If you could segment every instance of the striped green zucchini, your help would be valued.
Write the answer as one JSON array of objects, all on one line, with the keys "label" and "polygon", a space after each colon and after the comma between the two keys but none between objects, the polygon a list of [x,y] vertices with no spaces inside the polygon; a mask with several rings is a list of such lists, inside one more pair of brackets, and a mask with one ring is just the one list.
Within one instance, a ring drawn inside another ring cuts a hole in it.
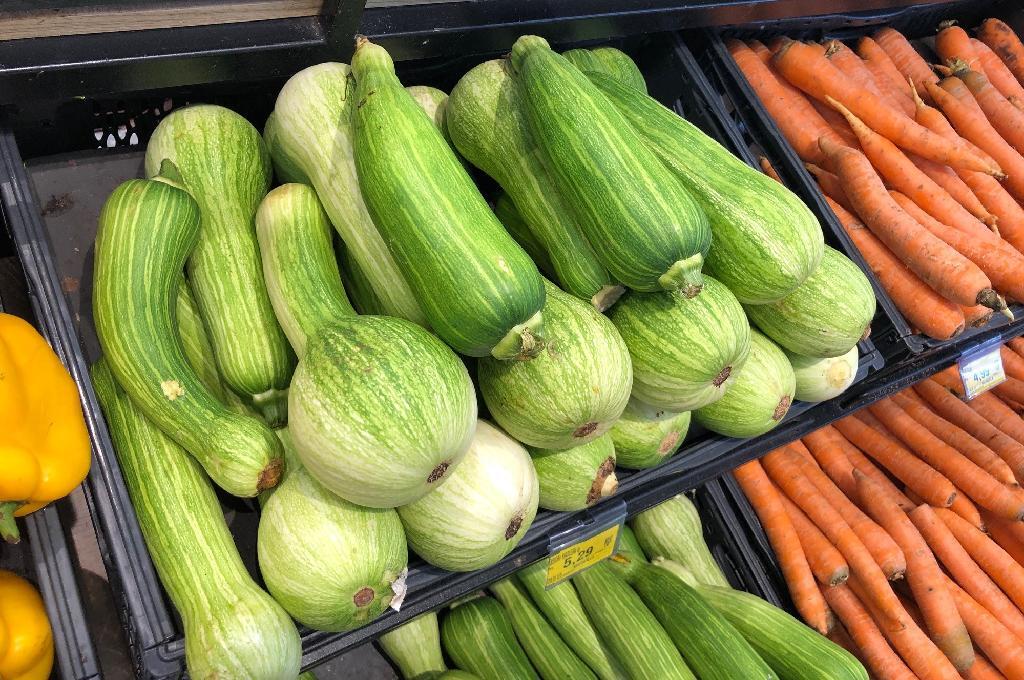
[{"label": "striped green zucchini", "polygon": [[386,311],[382,302],[375,292],[369,279],[352,255],[350,250],[338,242],[336,249],[336,257],[345,289],[353,307],[361,314],[387,316]]},{"label": "striped green zucchini", "polygon": [[548,255],[540,241],[531,231],[509,195],[502,190],[494,202],[494,211],[496,216],[510,234],[520,245],[534,261],[544,276],[551,278],[556,278],[554,267]]},{"label": "striped green zucchini", "polygon": [[590,50],[586,49],[573,49],[562,54],[580,70],[585,73],[590,72],[602,73],[616,80],[623,85],[634,88],[640,92],[646,93],[647,89],[645,80],[640,70],[632,59],[623,52],[615,48],[605,46]]},{"label": "striped green zucchini", "polygon": [[549,589],[545,587],[547,560],[541,560],[519,571],[516,576],[518,581],[524,588],[547,620],[579,658],[584,661],[601,680],[625,680],[626,676],[619,663],[611,654],[588,618],[574,586],[569,582],[560,583]]},{"label": "striped green zucchini", "polygon": [[343,287],[331,241],[332,233],[327,217],[313,189],[305,184],[290,183],[274,189],[262,201],[256,214],[256,228],[262,262],[263,275],[276,316],[295,352],[300,357],[304,355],[307,343],[322,327],[355,315]]},{"label": "striped green zucchini", "polygon": [[598,438],[570,449],[562,450],[528,448],[539,480],[540,507],[551,510],[566,511],[583,509],[614,493],[618,486],[618,481],[615,475],[616,453],[610,436],[606,434]]},{"label": "striped green zucchini", "polygon": [[439,627],[436,613],[431,611],[412,619],[395,629],[381,635],[377,642],[388,657],[398,668],[404,680],[430,680],[447,671],[441,648]]},{"label": "striped green zucchini", "polygon": [[848,353],[838,357],[821,358],[807,357],[789,352],[785,352],[795,374],[795,399],[807,402],[819,402],[831,399],[843,393],[855,381],[859,363],[859,353],[858,348],[855,344]]},{"label": "striped green zucchini", "polygon": [[630,584],[665,629],[688,664],[702,680],[778,680],[778,676],[725,617],[704,601],[695,589],[666,569],[651,565],[641,565],[628,576]]},{"label": "striped green zucchini", "polygon": [[184,628],[186,666],[189,676],[196,679],[241,678],[256,680],[287,680],[299,675],[302,646],[295,626],[281,606],[255,584],[243,564],[213,488],[197,462],[143,416],[117,384],[104,358],[91,368],[93,383],[105,416],[136,517],[162,585],[180,615]]},{"label": "striped green zucchini", "polygon": [[175,317],[182,270],[200,232],[200,211],[186,191],[163,180],[128,180],[113,191],[101,210],[95,248],[93,311],[99,341],[115,375],[135,403],[160,429],[195,456],[217,484],[233,495],[250,497],[276,484],[281,472],[280,445],[269,428],[258,420],[229,411],[189,364],[179,337]]},{"label": "striped green zucchini", "polygon": [[640,598],[610,564],[599,563],[572,578],[585,610],[604,641],[626,670],[630,677],[669,680],[677,679],[696,680],[666,632]]},{"label": "striped green zucchini", "polygon": [[519,443],[485,421],[479,421],[468,452],[445,483],[417,501],[398,509],[411,547],[418,555],[431,564],[452,571],[470,571],[492,565],[510,552],[520,541],[534,520],[538,505],[538,478],[528,454]]},{"label": "striped green zucchini", "polygon": [[555,187],[547,165],[544,150],[531,130],[526,118],[522,91],[512,75],[506,60],[491,60],[478,65],[463,76],[453,90],[448,105],[448,127],[457,148],[469,161],[492,177],[508,192],[523,219],[526,230],[537,240],[553,267],[555,278],[566,291],[592,303],[601,311],[621,295],[622,287],[615,284],[584,236],[577,221]]},{"label": "striped green zucchini", "polygon": [[481,680],[478,676],[462,670],[454,669],[453,670],[449,670],[436,677],[436,680]]},{"label": "striped green zucchini", "polygon": [[640,565],[647,564],[647,560],[634,533],[627,524],[623,524],[620,529],[617,549],[615,554],[607,563],[621,576],[628,581],[633,573]]},{"label": "striped green zucchini", "polygon": [[442,90],[428,86],[407,86],[406,90],[434,124],[448,143],[450,147],[455,148],[447,128],[446,116],[448,95]]},{"label": "striped green zucchini", "polygon": [[633,396],[648,404],[675,411],[688,411],[720,399],[733,379],[733,375],[743,363],[749,350],[749,324],[740,305],[728,288],[711,277],[704,276],[704,291],[694,299],[672,292],[627,295],[608,314],[629,350],[633,368]]},{"label": "striped green zucchini", "polygon": [[354,164],[351,123],[354,106],[354,85],[348,64],[329,62],[302,69],[286,82],[277,98],[274,113],[280,133],[277,148],[282,158],[289,156],[310,180],[330,219],[352,256],[359,264],[388,314],[426,326],[426,318],[366,209]]},{"label": "striped green zucchini", "polygon": [[297,161],[288,153],[287,148],[282,145],[280,125],[274,112],[271,112],[265,123],[263,133],[263,139],[271,159],[276,179],[282,184],[291,183],[311,184],[310,180]]},{"label": "striped green zucchini", "polygon": [[523,93],[524,110],[540,146],[546,150],[557,189],[576,214],[582,230],[602,262],[615,280],[638,291],[679,290],[690,296],[697,295],[702,284],[701,268],[712,237],[706,217],[694,198],[663,165],[606,97],[571,62],[551,51],[545,39],[535,36],[522,36],[514,44],[511,55],[512,68]]},{"label": "striped green zucchini", "polygon": [[676,453],[688,431],[691,417],[689,411],[675,412],[646,404],[635,398],[631,398],[619,420],[614,424],[610,432],[615,448],[617,464],[621,467],[632,469],[642,469],[656,466]]},{"label": "striped green zucchini", "polygon": [[592,307],[545,281],[547,297],[544,313],[549,342],[543,352],[530,362],[502,362],[489,357],[479,360],[477,370],[480,392],[492,416],[502,428],[515,438],[530,446],[551,449],[566,449],[592,441],[608,431],[626,406],[632,383],[632,367],[626,346],[611,322]]},{"label": "striped green zucchini", "polygon": [[597,678],[593,673],[565,643],[551,625],[536,608],[514,580],[506,579],[490,585],[489,589],[504,607],[510,619],[517,638],[542,680],[563,680],[567,678],[583,680]]},{"label": "striped green zucchini", "polygon": [[651,558],[661,557],[673,560],[686,567],[703,583],[728,587],[729,583],[705,542],[699,513],[694,503],[682,493],[635,516],[629,521],[634,533],[645,554]]},{"label": "striped green zucchini", "polygon": [[756,330],[752,330],[749,356],[740,368],[733,382],[720,400],[693,411],[695,420],[708,430],[731,437],[753,437],[773,429],[788,412],[795,394],[795,374],[784,352],[770,340]]},{"label": "striped green zucchini", "polygon": [[591,74],[592,80],[639,134],[647,145],[692,193],[710,220],[713,242],[706,259],[706,271],[727,285],[740,301],[747,303],[767,303],[780,299],[794,290],[813,272],[821,260],[824,243],[822,231],[815,217],[799,198],[782,185],[741,161],[693,125],[645,94],[600,74]]},{"label": "striped green zucchini", "polygon": [[508,615],[500,603],[488,596],[478,596],[453,606],[442,620],[441,627],[442,644],[447,655],[459,668],[466,669],[484,680],[537,680],[537,676],[525,653],[517,641]]},{"label": "striped green zucchini", "polygon": [[806,356],[821,357],[834,357],[843,355],[868,335],[876,304],[872,288],[864,273],[848,258],[837,250],[827,247],[819,265],[803,284],[781,299],[769,304],[743,305],[752,322],[772,340],[788,351]]},{"label": "striped green zucchini", "polygon": [[[337,632],[350,630],[364,625],[382,614],[396,594],[392,586],[406,568],[408,555],[406,541],[398,515],[394,510],[362,507],[344,500],[331,492],[310,475],[291,455],[288,475],[263,506],[258,530],[257,553],[261,572],[270,593],[300,623],[316,630]],[[278,431],[286,448],[291,447],[290,436],[286,427]]]},{"label": "striped green zucchini", "polygon": [[[535,265],[503,228],[440,133],[398,81],[391,58],[383,48],[363,39],[357,46],[353,64],[358,102],[354,115],[355,159],[363,196],[400,269],[408,281],[435,332],[458,352],[472,356],[493,356],[500,359],[531,358],[541,350],[544,285]],[[449,118],[454,114],[449,99]]]},{"label": "striped green zucchini", "polygon": [[165,159],[173,162],[180,174],[182,184],[198,203],[203,222],[199,240],[188,259],[188,275],[208,329],[224,381],[239,394],[246,395],[278,425],[284,422],[284,413],[279,413],[296,360],[275,317],[261,273],[259,251],[253,222],[257,206],[269,188],[271,176],[269,156],[258,131],[238,114],[219,106],[199,105],[176,110],[160,121],[146,149],[145,168],[149,178],[158,174]]}]

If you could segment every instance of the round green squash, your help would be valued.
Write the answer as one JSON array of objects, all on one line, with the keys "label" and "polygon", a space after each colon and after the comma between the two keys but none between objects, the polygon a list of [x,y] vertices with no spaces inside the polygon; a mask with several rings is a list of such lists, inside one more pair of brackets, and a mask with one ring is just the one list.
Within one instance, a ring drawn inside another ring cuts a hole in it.
[{"label": "round green squash", "polygon": [[787,357],[792,365],[796,379],[795,399],[807,402],[819,402],[831,399],[843,393],[855,380],[858,368],[859,353],[856,345],[847,353],[838,357],[815,358],[786,352]]},{"label": "round green squash", "polygon": [[617,464],[621,467],[632,469],[652,468],[675,454],[687,433],[691,418],[690,411],[674,412],[644,403],[635,398],[631,398],[621,417],[613,426],[610,432],[614,445]]},{"label": "round green squash", "polygon": [[769,339],[757,331],[752,331],[749,355],[723,397],[714,403],[696,410],[694,414],[695,420],[710,431],[733,437],[754,437],[772,429],[784,418],[792,403],[796,388],[796,379],[792,368],[784,352]]},{"label": "round green squash", "polygon": [[806,356],[821,357],[841,357],[870,333],[870,324],[875,312],[875,297],[869,281],[861,270],[848,258],[836,250],[826,246],[820,263],[811,275],[795,290],[778,301],[769,304],[744,306],[749,318],[761,331],[786,350]]},{"label": "round green squash", "polygon": [[529,451],[538,477],[540,489],[540,507],[550,510],[567,511],[583,509],[614,493],[619,485],[615,474],[616,452],[610,435],[606,434],[592,441],[567,450],[554,451],[530,447]]},{"label": "round green squash", "polygon": [[512,436],[527,445],[547,449],[567,449],[591,441],[607,432],[626,406],[632,383],[632,367],[626,346],[611,322],[588,304],[562,291],[546,280],[547,302],[543,311],[546,331],[546,345],[541,354],[529,361],[499,361],[489,357],[478,361],[478,380],[481,394],[493,418]]},{"label": "round green squash", "polygon": [[671,292],[647,294],[631,293],[618,302],[609,315],[629,350],[634,372],[633,396],[648,404],[678,412],[691,410],[713,402],[721,397],[730,383],[733,373],[742,365],[749,348],[750,328],[741,306],[729,289],[715,279],[705,276],[703,291],[693,299]]}]

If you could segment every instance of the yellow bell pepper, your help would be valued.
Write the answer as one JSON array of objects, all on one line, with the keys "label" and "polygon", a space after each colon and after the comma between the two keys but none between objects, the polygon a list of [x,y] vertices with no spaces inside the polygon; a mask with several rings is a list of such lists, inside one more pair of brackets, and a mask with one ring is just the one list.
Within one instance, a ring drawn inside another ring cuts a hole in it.
[{"label": "yellow bell pepper", "polygon": [[0,679],[5,680],[46,680],[50,675],[54,659],[54,647],[52,631],[42,599],[34,587],[20,576],[8,571],[0,570]]},{"label": "yellow bell pepper", "polygon": [[19,537],[14,518],[28,514],[67,495],[82,482],[90,467],[90,445],[76,384],[47,343],[29,323],[15,316],[0,313],[0,471],[0,537],[10,542],[17,542]]}]

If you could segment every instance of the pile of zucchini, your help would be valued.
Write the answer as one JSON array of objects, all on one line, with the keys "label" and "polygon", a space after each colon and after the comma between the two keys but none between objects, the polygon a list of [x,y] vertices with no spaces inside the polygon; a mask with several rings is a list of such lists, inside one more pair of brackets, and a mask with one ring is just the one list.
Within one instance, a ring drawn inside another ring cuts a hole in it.
[{"label": "pile of zucchini", "polygon": [[[791,192],[741,162],[691,124],[648,97],[640,69],[623,53],[608,47],[557,54],[537,36],[523,36],[506,59],[488,61],[467,72],[449,96],[431,88],[402,86],[387,51],[361,37],[351,65],[327,62],[296,73],[282,88],[262,135],[243,117],[218,105],[189,106],[164,117],[146,148],[146,179],[129,180],[113,191],[102,211],[95,247],[94,316],[103,355],[92,373],[137,515],[158,572],[184,623],[189,673],[194,677],[286,678],[298,674],[299,638],[289,618],[319,631],[349,631],[401,604],[409,551],[443,569],[469,572],[498,562],[520,542],[540,508],[569,511],[588,507],[617,490],[616,466],[647,469],[676,453],[692,421],[725,436],[751,437],[781,422],[794,398],[815,402],[835,396],[851,384],[875,305],[865,275],[840,253],[824,246],[818,222]],[[245,573],[213,496],[213,487],[263,504],[256,553],[269,596]],[[488,203],[470,175],[473,167],[494,178],[503,192]],[[527,600],[512,583],[494,592],[507,609]],[[598,593],[597,570],[578,585]]]}]

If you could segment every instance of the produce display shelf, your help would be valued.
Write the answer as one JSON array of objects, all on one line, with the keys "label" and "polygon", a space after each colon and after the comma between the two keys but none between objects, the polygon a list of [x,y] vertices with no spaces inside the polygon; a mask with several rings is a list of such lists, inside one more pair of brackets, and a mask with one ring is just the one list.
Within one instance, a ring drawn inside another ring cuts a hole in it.
[{"label": "produce display shelf", "polygon": [[[838,13],[799,19],[784,19],[773,22],[705,29],[687,34],[686,39],[698,58],[700,69],[707,74],[717,95],[717,104],[721,115],[731,120],[747,146],[770,161],[788,187],[800,196],[816,215],[821,223],[843,243],[843,250],[857,262],[872,281],[881,310],[891,323],[891,327],[874,336],[877,346],[888,357],[924,352],[944,345],[962,343],[996,328],[1006,327],[1011,322],[996,314],[985,328],[968,330],[951,341],[939,341],[915,332],[870,271],[826,202],[817,185],[743,76],[725,45],[724,39],[730,37],[768,39],[776,35],[786,35],[796,39],[823,40],[852,40],[884,26],[892,26],[920,44],[926,44],[940,22],[947,19],[955,19],[964,27],[973,27],[986,17],[994,16],[1019,25],[1024,21],[1024,12],[1019,3],[1005,0],[970,1],[958,0],[874,12]],[[1011,309],[1018,318],[1024,314],[1024,304],[1011,304]]]},{"label": "produce display shelf", "polygon": [[[55,669],[64,680],[98,680],[101,676],[96,654],[86,621],[70,545],[61,516],[61,508],[68,503],[61,500],[18,521],[25,530],[20,543],[12,545],[0,542],[0,569],[11,571],[28,579],[39,589],[44,601],[53,632],[55,650]],[[16,298],[21,296],[10,294],[11,274],[6,268],[0,274],[0,312],[16,313],[20,316],[26,317],[28,312],[8,303],[5,308],[4,298]],[[0,241],[6,241],[7,235],[0,231]],[[5,249],[0,244],[0,253]]]}]

